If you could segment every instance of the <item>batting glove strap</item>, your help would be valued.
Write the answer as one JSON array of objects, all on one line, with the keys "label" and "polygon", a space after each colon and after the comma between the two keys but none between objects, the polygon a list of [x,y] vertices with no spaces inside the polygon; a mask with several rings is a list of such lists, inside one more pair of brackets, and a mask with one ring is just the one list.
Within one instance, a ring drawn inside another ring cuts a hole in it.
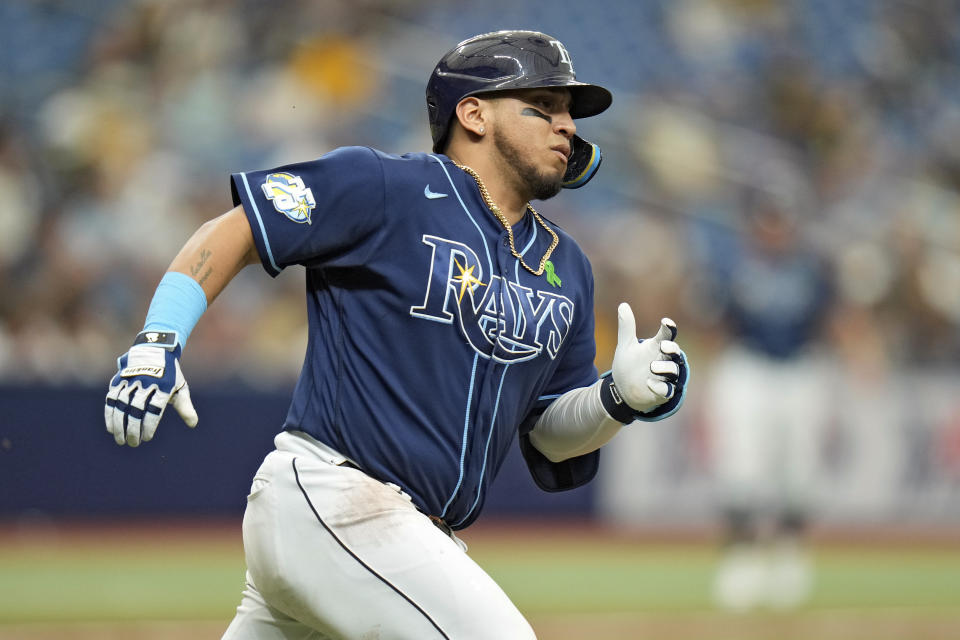
[{"label": "batting glove strap", "polygon": [[633,422],[639,418],[640,413],[627,404],[617,389],[616,385],[610,372],[601,377],[600,399],[604,409],[612,418],[624,424],[628,424]]},{"label": "batting glove strap", "polygon": [[[133,345],[147,344],[152,346],[161,347],[170,351],[176,349],[179,343],[178,333],[174,331],[160,332],[162,331],[142,331],[135,338]],[[176,356],[179,357],[179,351]]]}]

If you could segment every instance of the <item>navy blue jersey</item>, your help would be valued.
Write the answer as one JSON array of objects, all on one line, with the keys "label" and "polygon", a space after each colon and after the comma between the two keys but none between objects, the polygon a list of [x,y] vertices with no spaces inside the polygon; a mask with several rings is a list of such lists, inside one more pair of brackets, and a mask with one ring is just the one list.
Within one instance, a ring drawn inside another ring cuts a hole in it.
[{"label": "navy blue jersey", "polygon": [[774,257],[747,252],[741,254],[731,275],[726,294],[726,316],[731,328],[741,344],[770,357],[782,359],[792,357],[808,347],[818,336],[830,303],[832,290],[825,267],[816,257],[799,253]]},{"label": "navy blue jersey", "polygon": [[[358,462],[373,477],[398,484],[423,512],[444,518],[453,528],[465,528],[478,515],[489,487],[516,436],[529,431],[536,416],[560,393],[596,382],[592,274],[588,259],[569,235],[552,225],[561,240],[551,258],[553,275],[533,276],[511,254],[505,229],[484,204],[474,180],[444,156],[413,153],[398,157],[360,146],[334,150],[318,160],[232,176],[233,201],[245,209],[264,268],[273,276],[294,263],[306,267],[309,331],[307,354],[283,428],[304,431]],[[597,469],[597,452],[553,466],[527,444],[523,452],[538,483],[546,489],[566,489],[589,480]],[[535,268],[552,240],[528,213],[513,229],[516,247]]]}]

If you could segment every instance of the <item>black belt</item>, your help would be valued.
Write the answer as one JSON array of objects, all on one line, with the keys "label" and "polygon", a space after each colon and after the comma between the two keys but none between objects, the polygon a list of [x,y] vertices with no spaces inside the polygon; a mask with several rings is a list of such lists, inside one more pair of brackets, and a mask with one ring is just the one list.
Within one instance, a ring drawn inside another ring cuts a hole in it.
[{"label": "black belt", "polygon": [[453,531],[451,527],[447,524],[445,520],[441,518],[436,516],[428,515],[428,517],[432,523],[446,535],[449,537],[453,537]]}]

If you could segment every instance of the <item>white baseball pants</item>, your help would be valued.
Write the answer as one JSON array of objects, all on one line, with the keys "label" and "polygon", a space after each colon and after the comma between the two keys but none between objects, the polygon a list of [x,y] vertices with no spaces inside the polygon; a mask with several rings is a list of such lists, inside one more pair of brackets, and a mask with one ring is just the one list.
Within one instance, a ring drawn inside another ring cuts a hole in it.
[{"label": "white baseball pants", "polygon": [[302,433],[284,432],[275,437],[276,450],[268,454],[254,478],[243,522],[243,537],[247,567],[247,586],[236,616],[222,638],[226,640],[525,640],[536,639],[532,628],[499,586],[465,552],[464,543],[440,530],[397,487],[376,480],[357,469],[342,465],[346,458]]}]

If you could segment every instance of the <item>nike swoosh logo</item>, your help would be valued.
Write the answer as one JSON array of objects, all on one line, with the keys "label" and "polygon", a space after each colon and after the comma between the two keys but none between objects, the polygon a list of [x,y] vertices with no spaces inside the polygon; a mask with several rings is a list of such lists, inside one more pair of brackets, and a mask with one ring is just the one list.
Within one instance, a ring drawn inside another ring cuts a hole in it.
[{"label": "nike swoosh logo", "polygon": [[444,198],[449,195],[445,193],[440,193],[431,191],[428,183],[424,189],[424,196],[428,199],[433,199]]}]

